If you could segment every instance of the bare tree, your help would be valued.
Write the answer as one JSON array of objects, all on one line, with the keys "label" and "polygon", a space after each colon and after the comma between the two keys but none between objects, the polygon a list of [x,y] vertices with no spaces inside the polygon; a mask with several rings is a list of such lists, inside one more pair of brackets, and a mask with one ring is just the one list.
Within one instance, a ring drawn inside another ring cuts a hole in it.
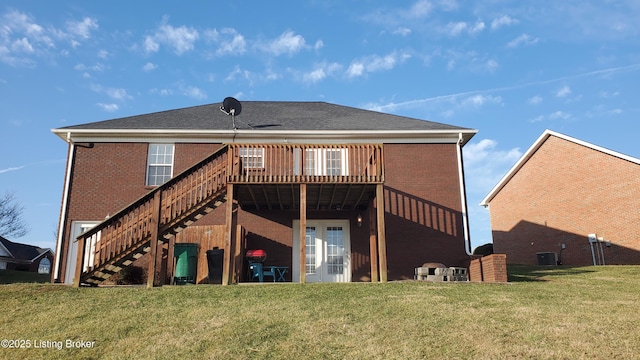
[{"label": "bare tree", "polygon": [[15,195],[13,192],[7,192],[2,196],[0,198],[0,235],[4,237],[21,237],[27,234],[29,230],[27,225],[23,220],[23,214],[24,208],[16,202]]}]

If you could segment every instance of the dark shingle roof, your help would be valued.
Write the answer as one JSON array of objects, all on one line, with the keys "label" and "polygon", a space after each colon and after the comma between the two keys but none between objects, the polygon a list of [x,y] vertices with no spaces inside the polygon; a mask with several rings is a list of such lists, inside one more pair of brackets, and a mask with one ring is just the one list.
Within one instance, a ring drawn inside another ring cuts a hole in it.
[{"label": "dark shingle roof", "polygon": [[[236,117],[236,125],[238,129],[285,130],[355,130],[454,130],[464,130],[465,128],[423,120],[321,102],[284,102],[262,101],[242,101],[242,113]],[[74,130],[79,129],[88,130],[145,129],[168,130],[232,130],[232,118],[220,110],[221,103],[204,105],[172,110],[64,127],[59,130]]]},{"label": "dark shingle roof", "polygon": [[13,256],[16,260],[32,260],[36,258],[42,254],[50,250],[31,245],[18,243],[10,241],[0,235],[0,241],[5,247]]}]

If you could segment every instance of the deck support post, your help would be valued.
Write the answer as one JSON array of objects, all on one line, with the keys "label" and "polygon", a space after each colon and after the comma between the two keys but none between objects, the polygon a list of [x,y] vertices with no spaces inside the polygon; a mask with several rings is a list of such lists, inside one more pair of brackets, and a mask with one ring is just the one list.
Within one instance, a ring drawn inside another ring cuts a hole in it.
[{"label": "deck support post", "polygon": [[380,282],[387,282],[387,262],[386,249],[385,226],[385,220],[384,216],[385,211],[384,200],[384,184],[376,184],[376,203],[377,225],[378,249],[380,276]]},{"label": "deck support post", "polygon": [[379,282],[378,265],[377,234],[376,215],[376,211],[374,205],[374,200],[370,198],[368,207],[369,209],[369,233],[370,255],[371,278],[371,282]]},{"label": "deck support post", "polygon": [[306,212],[307,208],[307,187],[305,183],[301,183],[300,186],[300,232],[299,236],[300,246],[299,263],[300,269],[299,274],[299,283],[306,283],[306,230],[307,216]]},{"label": "deck support post", "polygon": [[228,285],[233,282],[232,278],[233,274],[233,268],[235,255],[231,252],[235,253],[234,240],[233,236],[237,225],[237,210],[234,201],[234,184],[227,184],[226,219],[226,223],[224,243],[224,252],[222,281],[222,285]]},{"label": "deck support post", "polygon": [[[84,265],[83,263],[85,255],[86,238],[84,236],[78,240],[77,252],[76,259],[76,264],[75,275],[73,281],[73,287],[80,287],[80,281]],[[70,240],[73,241],[73,239]]]},{"label": "deck support post", "polygon": [[150,256],[147,275],[147,288],[152,288],[156,282],[156,275],[157,253],[159,241],[160,216],[161,200],[161,191],[156,191],[153,201],[153,214],[152,214],[150,227],[151,231],[149,246],[150,246],[150,250],[149,254]]}]

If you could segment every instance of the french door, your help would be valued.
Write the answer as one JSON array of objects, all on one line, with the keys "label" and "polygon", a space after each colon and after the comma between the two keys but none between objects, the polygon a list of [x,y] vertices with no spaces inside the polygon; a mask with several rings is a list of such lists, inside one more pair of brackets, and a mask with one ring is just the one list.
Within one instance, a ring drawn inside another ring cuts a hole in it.
[{"label": "french door", "polygon": [[[307,220],[306,235],[304,242],[306,253],[306,261],[304,265],[307,282],[351,282],[350,253],[349,220]],[[300,220],[294,220],[293,227],[293,265],[292,274],[294,282],[299,279],[300,263]]]}]

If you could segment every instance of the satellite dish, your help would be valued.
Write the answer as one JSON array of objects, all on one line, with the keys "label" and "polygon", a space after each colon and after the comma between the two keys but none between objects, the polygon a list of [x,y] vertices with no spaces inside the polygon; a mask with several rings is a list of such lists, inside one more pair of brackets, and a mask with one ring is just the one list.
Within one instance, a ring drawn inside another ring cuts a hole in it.
[{"label": "satellite dish", "polygon": [[220,110],[228,115],[236,116],[241,114],[242,108],[242,107],[240,102],[236,99],[232,97],[226,97],[223,101],[222,105],[220,108]]}]

